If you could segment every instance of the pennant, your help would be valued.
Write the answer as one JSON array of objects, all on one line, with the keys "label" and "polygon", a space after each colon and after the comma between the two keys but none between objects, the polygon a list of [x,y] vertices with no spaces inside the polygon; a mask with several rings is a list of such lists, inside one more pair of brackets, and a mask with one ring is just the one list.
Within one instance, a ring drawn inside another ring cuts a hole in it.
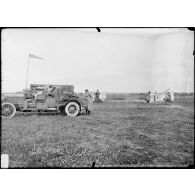
[{"label": "pennant", "polygon": [[29,53],[29,57],[37,59],[41,59],[42,60],[44,58],[39,57]]}]

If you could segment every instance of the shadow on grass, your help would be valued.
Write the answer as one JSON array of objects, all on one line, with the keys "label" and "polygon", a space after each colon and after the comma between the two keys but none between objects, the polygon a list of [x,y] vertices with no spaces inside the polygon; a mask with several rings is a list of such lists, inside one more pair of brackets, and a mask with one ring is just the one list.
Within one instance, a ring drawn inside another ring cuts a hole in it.
[{"label": "shadow on grass", "polygon": [[[16,113],[16,117],[27,117],[36,115],[37,116],[61,116],[70,117],[68,116],[64,113],[56,112],[52,111],[54,112],[49,111],[51,112],[18,112]],[[81,113],[76,117],[85,116],[89,116],[91,115],[86,115],[85,113]]]}]

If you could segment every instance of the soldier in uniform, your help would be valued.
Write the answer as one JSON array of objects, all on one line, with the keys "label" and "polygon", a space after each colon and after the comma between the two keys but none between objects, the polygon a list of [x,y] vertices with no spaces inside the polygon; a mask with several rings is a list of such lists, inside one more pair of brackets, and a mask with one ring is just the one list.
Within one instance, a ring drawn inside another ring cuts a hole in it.
[{"label": "soldier in uniform", "polygon": [[98,89],[95,94],[95,102],[99,103],[100,101],[101,103],[100,98],[100,93]]},{"label": "soldier in uniform", "polygon": [[146,94],[145,99],[148,104],[150,101],[150,96],[151,92],[150,91]]},{"label": "soldier in uniform", "polygon": [[88,108],[86,109],[86,113],[87,115],[91,114],[91,113],[93,110],[93,99],[90,93],[89,92],[87,88],[85,91],[85,94],[84,94],[87,99],[88,104]]}]

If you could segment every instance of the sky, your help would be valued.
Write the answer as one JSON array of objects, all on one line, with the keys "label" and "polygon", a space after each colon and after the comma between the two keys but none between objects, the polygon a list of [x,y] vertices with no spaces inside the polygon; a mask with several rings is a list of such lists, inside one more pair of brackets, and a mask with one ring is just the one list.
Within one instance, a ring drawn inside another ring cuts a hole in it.
[{"label": "sky", "polygon": [[[27,67],[29,63],[28,85],[37,83],[42,84],[54,84],[75,85],[75,92],[82,92],[86,89],[92,91],[99,90],[105,92],[136,92],[161,91],[170,88],[177,92],[194,92],[194,60],[193,56],[194,44],[194,33],[184,28],[150,29],[107,29],[101,28],[101,32],[97,32],[96,28],[86,29],[48,29],[50,28],[42,29],[20,28],[22,29],[6,29],[2,31],[2,65],[2,92],[9,92],[20,91],[25,88],[26,84]],[[28,58],[29,53],[43,58],[43,60]]]}]

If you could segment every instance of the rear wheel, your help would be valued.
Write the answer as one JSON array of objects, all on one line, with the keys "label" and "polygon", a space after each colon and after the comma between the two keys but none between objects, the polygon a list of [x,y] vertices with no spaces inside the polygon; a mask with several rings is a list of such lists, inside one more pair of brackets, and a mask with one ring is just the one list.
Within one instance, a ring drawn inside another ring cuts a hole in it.
[{"label": "rear wheel", "polygon": [[65,114],[66,112],[67,116],[71,116],[72,117],[77,116],[80,112],[80,107],[78,103],[74,102],[69,102],[65,107]]},{"label": "rear wheel", "polygon": [[16,107],[11,103],[3,103],[1,106],[1,114],[2,118],[11,118],[15,115],[16,111]]}]

